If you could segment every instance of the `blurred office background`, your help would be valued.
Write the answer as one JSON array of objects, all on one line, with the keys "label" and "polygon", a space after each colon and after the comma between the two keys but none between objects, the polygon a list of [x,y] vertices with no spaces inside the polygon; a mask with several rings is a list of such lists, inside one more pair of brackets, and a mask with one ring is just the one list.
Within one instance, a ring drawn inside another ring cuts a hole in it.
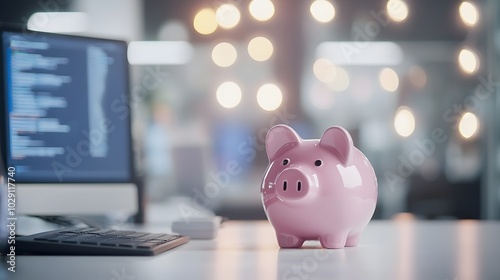
[{"label": "blurred office background", "polygon": [[29,29],[123,39],[129,41],[128,59],[131,64],[131,101],[138,168],[146,177],[146,198],[153,203],[160,204],[176,196],[184,196],[210,208],[218,214],[235,219],[264,219],[259,190],[261,180],[268,163],[263,146],[266,132],[273,124],[284,123],[290,125],[304,138],[319,138],[328,126],[342,125],[351,132],[356,146],[370,159],[378,176],[379,199],[375,217],[385,219],[406,212],[428,219],[500,219],[500,101],[498,96],[500,58],[500,4],[493,0],[458,1],[364,0],[343,1],[339,0],[190,0],[186,1],[160,0],[23,0],[3,2],[0,6],[0,21],[27,24]]}]

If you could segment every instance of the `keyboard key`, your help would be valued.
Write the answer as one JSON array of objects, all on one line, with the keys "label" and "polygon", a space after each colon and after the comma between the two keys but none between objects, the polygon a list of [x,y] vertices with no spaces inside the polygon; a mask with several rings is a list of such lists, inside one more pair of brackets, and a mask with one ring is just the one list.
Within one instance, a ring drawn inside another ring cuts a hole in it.
[{"label": "keyboard key", "polygon": [[149,234],[145,233],[136,233],[132,234],[128,234],[123,236],[119,236],[122,238],[133,239],[135,239],[147,236]]},{"label": "keyboard key", "polygon": [[161,239],[166,236],[168,236],[168,234],[147,234],[149,235],[142,237],[147,240],[157,239]]},{"label": "keyboard key", "polygon": [[82,229],[78,229],[72,232],[74,232],[80,234],[88,233],[93,231],[100,230],[96,228],[80,228]]},{"label": "keyboard key", "polygon": [[82,234],[80,235],[79,235],[75,237],[70,238],[70,240],[79,242],[84,241],[90,240],[99,237],[99,235],[92,235]]},{"label": "keyboard key", "polygon": [[166,241],[171,241],[176,239],[180,237],[179,235],[174,235],[169,237],[165,239],[162,239]]},{"label": "keyboard key", "polygon": [[137,234],[137,232],[133,231],[117,231],[117,236],[126,236],[128,235]]},{"label": "keyboard key", "polygon": [[97,230],[89,231],[88,233],[101,235],[110,234],[117,231],[113,230],[101,229],[95,229]]},{"label": "keyboard key", "polygon": [[127,244],[132,243],[130,244],[138,243],[130,239],[116,238],[112,238],[100,243],[103,244],[116,244],[114,245],[123,244]]},{"label": "keyboard key", "polygon": [[75,229],[68,230],[62,231],[60,231],[60,233],[67,234],[79,234],[86,233],[92,231],[99,230],[96,228],[77,228]]}]

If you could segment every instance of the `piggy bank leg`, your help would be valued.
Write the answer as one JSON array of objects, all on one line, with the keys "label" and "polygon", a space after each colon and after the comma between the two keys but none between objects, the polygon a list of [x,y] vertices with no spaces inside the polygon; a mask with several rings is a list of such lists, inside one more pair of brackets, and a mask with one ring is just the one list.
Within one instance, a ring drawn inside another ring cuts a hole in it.
[{"label": "piggy bank leg", "polygon": [[354,247],[358,246],[361,234],[359,233],[355,233],[357,234],[349,234],[347,238],[346,245],[346,247]]},{"label": "piggy bank leg", "polygon": [[346,244],[347,237],[347,233],[338,233],[334,234],[326,235],[320,237],[319,240],[322,246],[322,247],[330,249],[337,249],[344,248]]},{"label": "piggy bank leg", "polygon": [[297,248],[301,247],[304,242],[305,241],[296,236],[287,234],[277,233],[277,237],[278,243],[281,248]]}]

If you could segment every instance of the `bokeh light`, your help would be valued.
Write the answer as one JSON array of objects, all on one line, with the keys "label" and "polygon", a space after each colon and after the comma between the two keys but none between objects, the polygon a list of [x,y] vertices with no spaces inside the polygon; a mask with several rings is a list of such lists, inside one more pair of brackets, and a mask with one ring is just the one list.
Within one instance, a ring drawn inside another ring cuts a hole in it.
[{"label": "bokeh light", "polygon": [[327,59],[323,58],[318,58],[313,65],[313,72],[317,79],[327,85],[330,90],[337,91],[343,91],[347,89],[349,85],[350,81],[348,73],[342,68],[334,65],[332,62]]},{"label": "bokeh light", "polygon": [[249,11],[253,18],[254,18],[259,21],[266,21],[272,18],[274,14],[275,10],[273,3],[269,0],[252,0],[249,5]]},{"label": "bokeh light", "polygon": [[219,25],[220,26],[225,29],[229,29],[233,28],[239,23],[241,16],[239,9],[234,5],[232,4],[223,4],[217,9],[216,14],[216,20]]},{"label": "bokeh light", "polygon": [[235,48],[232,44],[225,42],[217,44],[213,49],[212,52],[212,59],[215,64],[221,67],[228,67],[230,66],[236,61],[237,57],[237,52]]},{"label": "bokeh light", "polygon": [[242,97],[242,94],[241,89],[238,84],[229,81],[223,83],[217,88],[216,95],[217,100],[220,105],[225,108],[233,108],[237,106],[240,102]]},{"label": "bokeh light", "polygon": [[335,9],[333,5],[333,4],[328,1],[324,0],[316,0],[311,4],[310,9],[310,11],[313,17],[318,21],[322,23],[326,23],[332,21],[335,16]]},{"label": "bokeh light", "polygon": [[409,107],[404,106],[400,106],[402,107],[399,107],[396,113],[394,120],[394,126],[397,133],[399,135],[403,137],[407,137],[409,136],[414,132],[415,128],[415,120],[414,115],[412,111]]},{"label": "bokeh light", "polygon": [[391,19],[397,22],[400,22],[404,20],[408,17],[409,11],[409,10],[408,6],[406,2],[402,0],[389,0],[386,5],[388,14]]},{"label": "bokeh light", "polygon": [[387,91],[392,92],[393,92],[397,90],[399,86],[399,78],[397,74],[393,69],[389,68],[385,68],[380,71],[379,76],[379,80],[381,87]]},{"label": "bokeh light", "polygon": [[466,1],[465,1],[460,4],[459,9],[459,14],[462,21],[466,26],[471,27],[475,26],[478,23],[479,19],[479,13],[478,9],[473,3]]},{"label": "bokeh light", "polygon": [[470,112],[465,112],[462,116],[459,121],[458,129],[460,134],[463,138],[468,139],[476,135],[477,132],[479,127],[479,121],[476,115]]},{"label": "bokeh light", "polygon": [[[31,15],[26,22],[26,26],[29,30],[46,32],[53,33],[76,33],[83,32],[87,31],[90,25],[90,19],[89,14],[82,12],[51,12],[52,9],[42,9],[46,12],[36,12]],[[26,19],[23,19],[24,22]]]},{"label": "bokeh light", "polygon": [[283,97],[282,98],[282,93],[278,86],[272,83],[268,83],[260,87],[257,93],[257,101],[259,106],[263,109],[267,111],[272,111],[277,109],[281,105]]},{"label": "bokeh light", "polygon": [[344,69],[340,67],[336,67],[335,75],[333,81],[329,83],[328,82],[328,86],[331,90],[341,92],[339,91],[344,91],[349,87],[350,79],[348,74]]},{"label": "bokeh light", "polygon": [[479,68],[480,62],[479,63],[479,58],[475,52],[471,49],[465,48],[459,52],[458,61],[460,67],[463,71],[464,72],[468,74],[472,74],[476,72]]},{"label": "bokeh light", "polygon": [[314,74],[318,80],[326,84],[328,84],[334,81],[336,74],[336,68],[328,59],[322,58],[318,58],[313,65],[313,70]]},{"label": "bokeh light", "polygon": [[427,83],[427,75],[425,71],[422,67],[418,66],[413,66],[409,69],[408,73],[408,77],[410,82],[414,87],[419,88],[423,88]]},{"label": "bokeh light", "polygon": [[193,23],[194,28],[197,32],[201,34],[206,35],[213,33],[217,28],[218,24],[216,20],[215,11],[212,9],[208,8],[204,8],[198,12],[194,18]]},{"label": "bokeh light", "polygon": [[255,37],[249,42],[248,47],[248,52],[249,54],[254,60],[259,61],[264,61],[268,59],[272,56],[273,52],[273,45],[267,38],[263,37]]}]

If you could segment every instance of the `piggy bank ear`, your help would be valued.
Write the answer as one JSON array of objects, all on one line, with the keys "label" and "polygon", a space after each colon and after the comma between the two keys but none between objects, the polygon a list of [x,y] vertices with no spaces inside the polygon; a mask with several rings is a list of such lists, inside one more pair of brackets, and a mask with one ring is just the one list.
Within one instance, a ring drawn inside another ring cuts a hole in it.
[{"label": "piggy bank ear", "polygon": [[292,147],[296,145],[301,141],[299,136],[297,134],[291,127],[284,125],[277,125],[272,127],[267,134],[265,143],[267,155],[269,160],[272,161],[277,155],[280,150],[284,150]]},{"label": "piggy bank ear", "polygon": [[354,151],[353,141],[348,131],[343,128],[338,126],[334,126],[327,129],[321,138],[319,145],[337,154],[341,162],[344,166],[348,166],[352,163]]}]

